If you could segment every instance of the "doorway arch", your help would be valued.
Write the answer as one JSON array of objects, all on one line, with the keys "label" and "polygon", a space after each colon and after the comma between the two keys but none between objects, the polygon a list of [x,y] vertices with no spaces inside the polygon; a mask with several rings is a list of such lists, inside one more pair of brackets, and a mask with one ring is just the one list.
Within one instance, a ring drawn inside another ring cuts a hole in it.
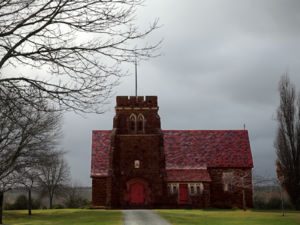
[{"label": "doorway arch", "polygon": [[133,178],[126,183],[127,187],[128,197],[129,197],[128,201],[131,206],[139,206],[148,205],[150,201],[150,189],[147,181],[141,178]]}]

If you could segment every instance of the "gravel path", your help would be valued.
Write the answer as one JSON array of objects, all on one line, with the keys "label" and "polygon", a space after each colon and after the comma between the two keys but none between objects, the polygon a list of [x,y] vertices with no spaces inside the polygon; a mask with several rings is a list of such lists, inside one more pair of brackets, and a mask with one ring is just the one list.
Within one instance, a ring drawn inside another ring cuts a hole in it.
[{"label": "gravel path", "polygon": [[123,210],[124,218],[124,225],[171,225],[170,223],[163,218],[161,217],[155,212],[151,210]]}]

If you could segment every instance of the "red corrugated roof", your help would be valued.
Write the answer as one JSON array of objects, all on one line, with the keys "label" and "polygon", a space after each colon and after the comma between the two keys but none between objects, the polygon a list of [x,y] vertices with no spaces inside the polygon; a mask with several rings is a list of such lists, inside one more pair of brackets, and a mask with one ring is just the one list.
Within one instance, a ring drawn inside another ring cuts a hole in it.
[{"label": "red corrugated roof", "polygon": [[181,169],[179,170],[167,170],[167,180],[170,182],[200,182],[198,181],[210,182],[211,180],[210,176],[207,170],[205,169]]},{"label": "red corrugated roof", "polygon": [[[248,134],[247,130],[163,130],[164,140],[164,147],[166,159],[166,170],[184,170],[187,174],[194,169],[202,169],[212,167],[248,167],[252,168],[253,164]],[[93,131],[92,152],[91,176],[108,176],[110,141],[110,131]]]},{"label": "red corrugated roof", "polygon": [[105,130],[100,130],[98,131],[93,131],[92,134],[92,147],[91,168],[91,176],[94,177],[108,176],[109,162],[109,154],[110,148],[111,136],[110,135],[111,131]]},{"label": "red corrugated roof", "polygon": [[247,130],[163,130],[164,138],[164,148],[166,159],[166,169],[180,169],[188,166],[191,168],[197,168],[205,166],[208,167],[253,167],[253,164],[248,135]]}]

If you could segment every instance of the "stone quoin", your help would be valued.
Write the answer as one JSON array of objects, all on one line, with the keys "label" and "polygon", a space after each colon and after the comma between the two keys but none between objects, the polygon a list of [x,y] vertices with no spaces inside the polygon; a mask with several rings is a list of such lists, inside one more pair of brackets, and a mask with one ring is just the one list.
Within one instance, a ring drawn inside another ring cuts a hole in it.
[{"label": "stone quoin", "polygon": [[136,97],[118,96],[116,100],[115,114],[112,130],[96,130],[92,132],[92,158],[91,167],[92,189],[92,203],[95,208],[178,208],[187,207],[198,208],[235,206],[240,208],[253,206],[252,193],[252,173],[253,163],[247,130],[161,130],[160,118],[158,112],[157,96]]}]

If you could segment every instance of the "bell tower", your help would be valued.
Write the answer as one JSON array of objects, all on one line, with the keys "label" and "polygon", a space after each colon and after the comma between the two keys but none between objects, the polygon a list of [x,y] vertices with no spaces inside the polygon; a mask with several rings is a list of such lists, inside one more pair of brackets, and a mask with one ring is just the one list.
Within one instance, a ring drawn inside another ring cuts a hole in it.
[{"label": "bell tower", "polygon": [[123,207],[124,208],[150,208],[163,203],[163,196],[167,195],[166,184],[165,159],[163,147],[163,139],[158,112],[157,96],[118,96],[116,99],[116,105],[115,109],[116,113],[113,123],[113,130],[111,135],[110,166],[109,170],[110,176],[108,183],[107,204],[113,208]]}]

